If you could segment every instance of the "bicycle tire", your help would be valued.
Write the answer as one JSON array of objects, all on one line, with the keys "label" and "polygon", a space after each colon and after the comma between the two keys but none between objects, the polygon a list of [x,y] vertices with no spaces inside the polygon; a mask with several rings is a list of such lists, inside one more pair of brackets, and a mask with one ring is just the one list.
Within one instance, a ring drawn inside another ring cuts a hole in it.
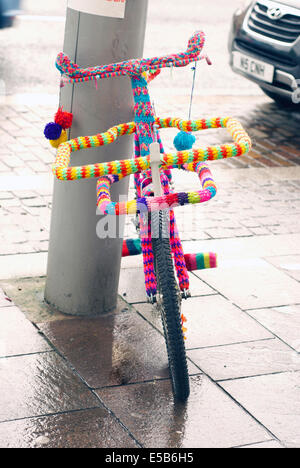
[{"label": "bicycle tire", "polygon": [[187,400],[190,392],[188,369],[181,319],[181,294],[175,276],[169,237],[169,225],[167,216],[169,212],[164,211],[152,212],[151,220],[152,236],[152,242],[154,257],[154,261],[158,292],[157,304],[160,309],[168,358],[173,393],[175,399],[182,401]]}]

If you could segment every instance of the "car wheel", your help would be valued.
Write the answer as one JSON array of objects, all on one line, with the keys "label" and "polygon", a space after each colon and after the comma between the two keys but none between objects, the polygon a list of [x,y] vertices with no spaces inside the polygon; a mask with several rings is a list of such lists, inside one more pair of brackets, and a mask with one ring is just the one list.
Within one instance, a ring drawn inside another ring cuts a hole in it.
[{"label": "car wheel", "polygon": [[296,109],[300,109],[300,104],[293,103],[291,99],[287,97],[285,97],[270,91],[262,87],[261,86],[262,91],[269,97],[280,107],[291,107]]}]

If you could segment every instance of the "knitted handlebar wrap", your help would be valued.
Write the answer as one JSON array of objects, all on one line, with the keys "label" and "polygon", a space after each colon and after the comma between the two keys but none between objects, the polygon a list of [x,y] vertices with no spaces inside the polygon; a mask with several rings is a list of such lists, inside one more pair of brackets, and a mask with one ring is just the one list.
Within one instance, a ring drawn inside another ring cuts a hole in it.
[{"label": "knitted handlebar wrap", "polygon": [[75,83],[114,77],[124,75],[131,76],[137,76],[147,71],[154,73],[158,70],[167,67],[180,67],[188,65],[189,63],[207,58],[205,55],[201,56],[200,54],[204,46],[205,40],[205,34],[202,32],[196,32],[189,40],[186,52],[160,57],[155,57],[147,59],[134,59],[112,64],[85,68],[81,68],[62,52],[57,56],[56,63],[56,67],[64,77],[64,82]]},{"label": "knitted handlebar wrap", "polygon": [[[98,183],[98,206],[103,213],[116,214],[126,214],[139,212],[142,205],[146,206],[149,211],[155,210],[164,203],[168,206],[178,206],[190,203],[199,203],[207,200],[214,196],[215,187],[205,186],[201,192],[184,192],[180,194],[173,194],[163,197],[151,197],[151,200],[143,199],[135,200],[120,204],[113,203],[110,199],[109,189],[111,184],[129,175],[140,173],[150,168],[150,156],[140,157],[129,160],[114,161],[105,163],[99,163],[74,167],[69,167],[70,160],[72,152],[87,148],[103,146],[114,142],[119,136],[132,134],[136,132],[136,123],[132,122],[113,127],[104,133],[88,137],[79,137],[60,145],[58,149],[56,160],[53,166],[53,173],[59,180],[74,180],[90,178],[101,178]],[[196,171],[200,168],[196,163],[211,160],[216,160],[246,154],[251,148],[251,139],[238,121],[231,118],[216,118],[191,121],[185,121],[180,119],[164,118],[155,117],[155,123],[160,128],[168,128],[175,127],[181,130],[190,131],[195,131],[213,128],[226,128],[233,138],[234,143],[182,151],[172,154],[167,153],[161,154],[162,170],[170,168],[179,168],[188,163],[188,170]],[[104,178],[102,176],[115,176]]]},{"label": "knitted handlebar wrap", "polygon": [[[99,163],[74,167],[69,167],[71,153],[83,149],[94,147],[98,147],[112,143],[121,135],[127,135],[135,133],[137,125],[133,122],[125,124],[121,124],[111,128],[106,132],[94,136],[80,137],[71,140],[59,146],[55,162],[51,169],[53,173],[59,180],[75,180],[89,178],[100,177],[106,175],[120,175],[124,177],[141,172],[150,168],[150,160],[149,156],[125,160],[118,160],[106,163]],[[161,128],[165,128],[176,127],[183,130],[194,131],[212,128],[227,128],[235,142],[231,144],[218,145],[178,152],[174,154],[168,153],[161,154],[162,168],[183,166],[183,164],[211,160],[215,160],[244,155],[251,149],[251,141],[248,135],[237,120],[230,118],[220,118],[206,119],[191,121],[185,121],[180,119],[164,118],[166,119],[155,118],[155,123]]]},{"label": "knitted handlebar wrap", "polygon": [[191,172],[196,172],[199,176],[203,190],[197,191],[165,194],[159,197],[141,197],[128,202],[124,202],[116,203],[111,201],[110,194],[110,190],[111,184],[118,181],[123,176],[109,176],[101,177],[97,183],[97,204],[100,211],[104,214],[119,215],[141,213],[156,211],[163,209],[172,209],[179,206],[183,206],[187,204],[194,204],[206,202],[216,195],[216,186],[212,178],[211,172],[205,163],[192,163],[183,165],[183,168]]}]

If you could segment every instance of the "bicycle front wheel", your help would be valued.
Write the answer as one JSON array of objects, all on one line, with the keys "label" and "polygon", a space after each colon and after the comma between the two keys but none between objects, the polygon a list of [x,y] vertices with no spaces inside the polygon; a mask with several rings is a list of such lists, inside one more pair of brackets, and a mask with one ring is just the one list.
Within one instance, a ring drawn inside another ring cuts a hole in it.
[{"label": "bicycle front wheel", "polygon": [[152,212],[151,220],[152,236],[152,242],[158,293],[157,298],[157,305],[160,311],[162,320],[167,351],[174,398],[179,400],[184,401],[188,398],[190,392],[188,370],[184,340],[181,319],[181,293],[176,281],[170,245],[169,232],[169,212],[165,211]]}]

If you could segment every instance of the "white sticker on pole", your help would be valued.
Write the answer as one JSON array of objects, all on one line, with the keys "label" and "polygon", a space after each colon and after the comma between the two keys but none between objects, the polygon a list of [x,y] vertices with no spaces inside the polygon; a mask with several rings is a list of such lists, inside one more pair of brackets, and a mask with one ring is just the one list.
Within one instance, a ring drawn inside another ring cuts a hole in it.
[{"label": "white sticker on pole", "polygon": [[103,16],[118,18],[125,18],[125,12],[126,0],[68,0],[68,7],[78,11],[96,15]]}]

